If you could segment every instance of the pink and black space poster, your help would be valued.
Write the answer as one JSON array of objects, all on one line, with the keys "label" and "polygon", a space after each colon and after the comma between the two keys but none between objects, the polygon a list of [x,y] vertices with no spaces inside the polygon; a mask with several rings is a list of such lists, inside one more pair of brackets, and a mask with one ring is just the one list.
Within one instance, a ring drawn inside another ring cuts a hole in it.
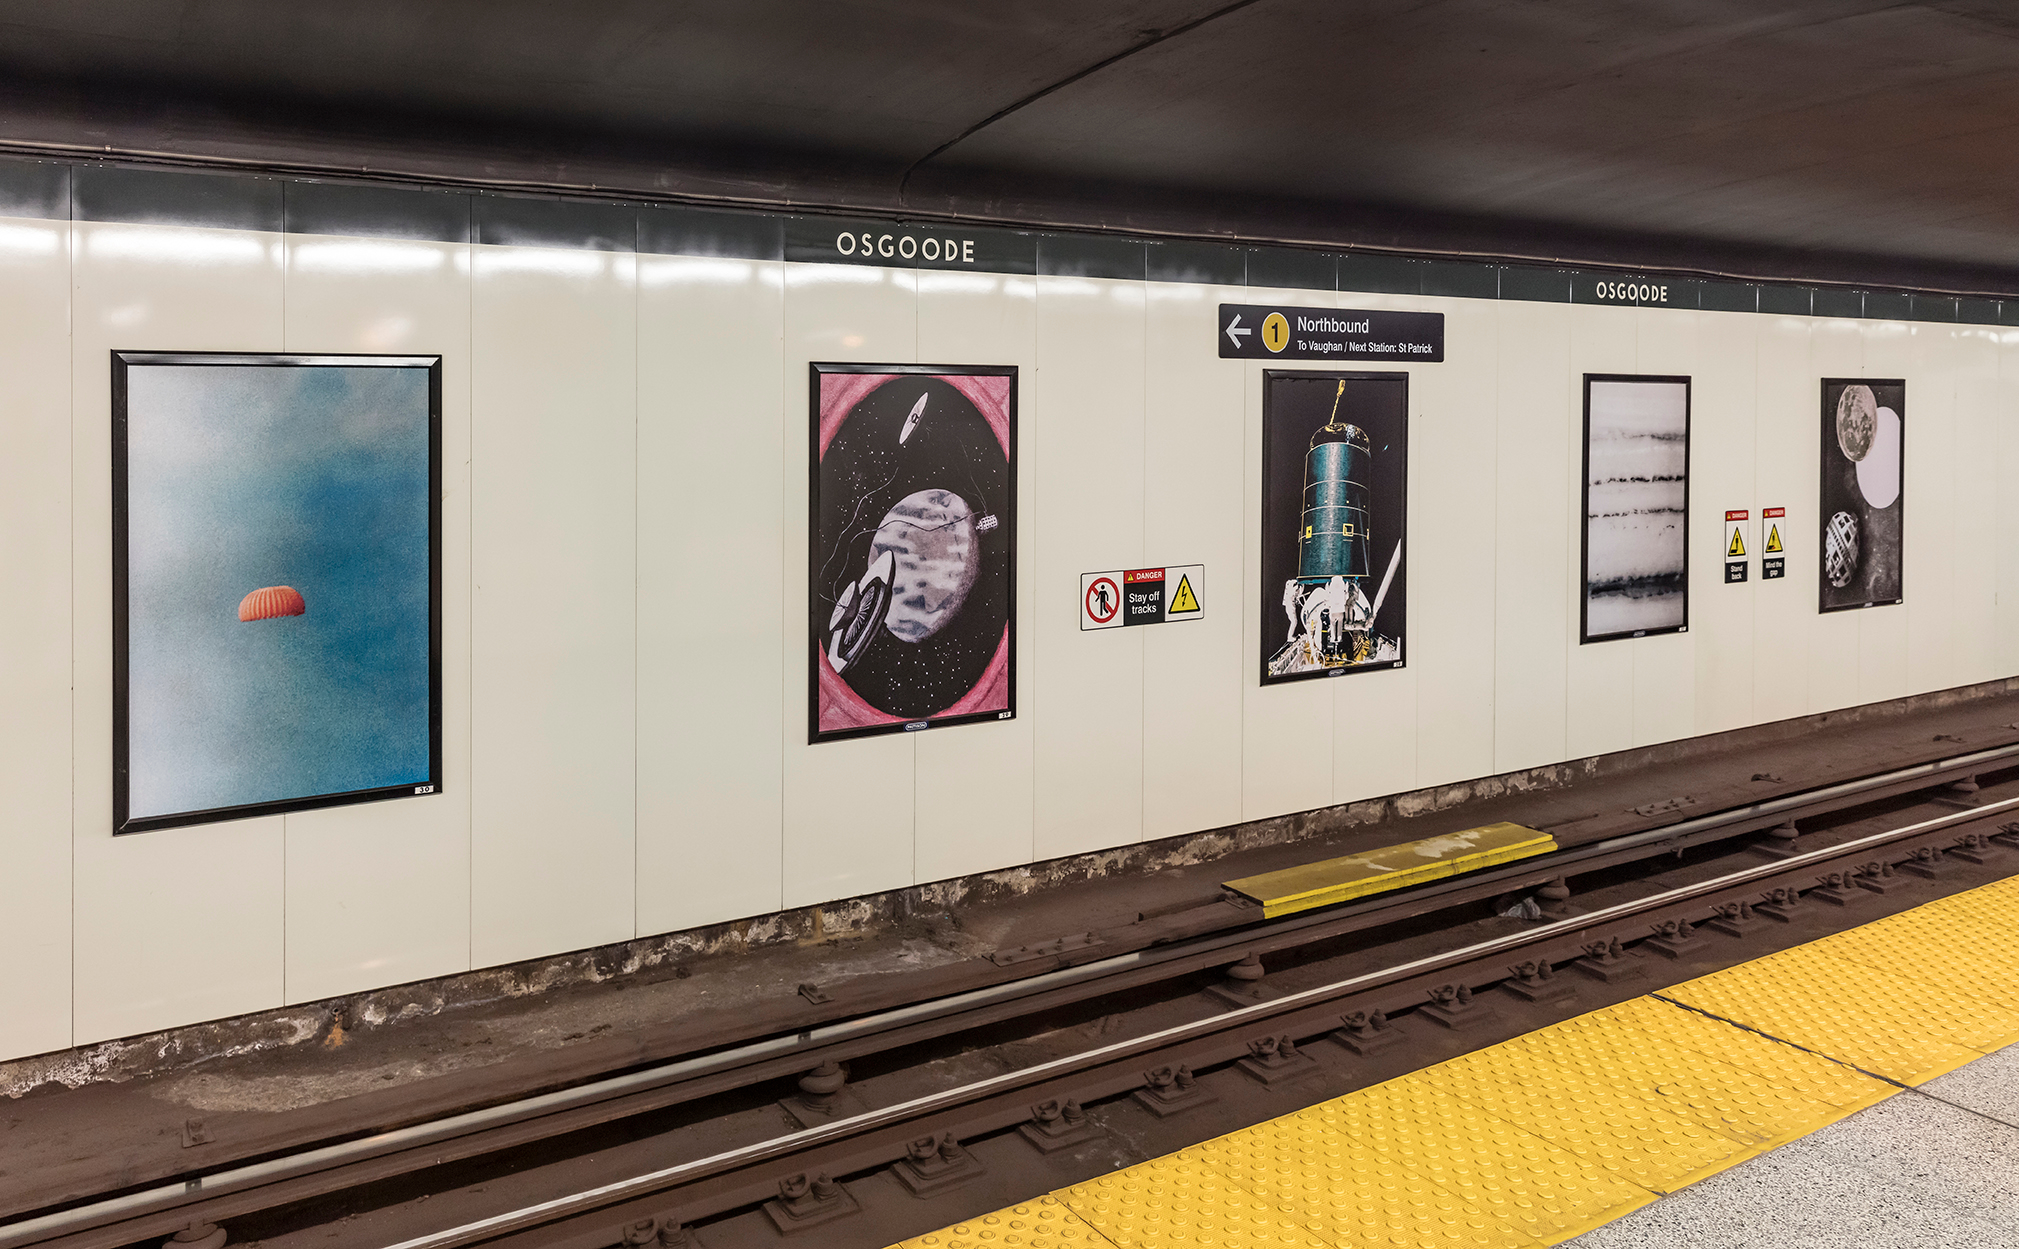
[{"label": "pink and black space poster", "polygon": [[816,365],[810,367],[813,461],[810,509],[810,742],[1014,717],[1015,485],[1016,369],[1012,366]]}]

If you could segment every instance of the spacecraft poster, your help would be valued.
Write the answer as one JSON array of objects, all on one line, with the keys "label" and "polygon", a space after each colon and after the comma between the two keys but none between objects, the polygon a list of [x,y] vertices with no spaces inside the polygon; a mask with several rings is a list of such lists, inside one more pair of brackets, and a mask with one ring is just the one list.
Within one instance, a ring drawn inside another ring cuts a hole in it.
[{"label": "spacecraft poster", "polygon": [[1823,379],[1821,425],[1821,558],[1819,562],[1819,609],[1824,612],[1898,603],[1903,599],[1903,512],[1904,380]]},{"label": "spacecraft poster", "polygon": [[1016,368],[1008,367],[813,364],[810,381],[814,462],[810,508],[810,742],[1013,717],[1014,617]]},{"label": "spacecraft poster", "polygon": [[1403,667],[1406,627],[1407,374],[1286,371],[1264,372],[1260,634],[1262,684]]},{"label": "spacecraft poster", "polygon": [[1584,643],[1684,631],[1688,622],[1688,491],[1690,379],[1685,377],[1586,374],[1585,379],[1581,639]]},{"label": "spacecraft poster", "polygon": [[120,833],[440,791],[440,358],[117,353],[113,357],[114,583],[114,832]]}]

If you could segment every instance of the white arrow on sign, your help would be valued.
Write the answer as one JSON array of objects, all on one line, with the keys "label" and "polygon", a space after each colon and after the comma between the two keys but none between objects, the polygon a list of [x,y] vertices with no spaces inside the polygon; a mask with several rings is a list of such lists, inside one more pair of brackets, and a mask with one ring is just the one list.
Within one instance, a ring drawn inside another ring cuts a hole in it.
[{"label": "white arrow on sign", "polygon": [[1241,346],[1241,337],[1253,333],[1252,328],[1240,328],[1240,315],[1236,314],[1225,331],[1231,342],[1236,348]]}]

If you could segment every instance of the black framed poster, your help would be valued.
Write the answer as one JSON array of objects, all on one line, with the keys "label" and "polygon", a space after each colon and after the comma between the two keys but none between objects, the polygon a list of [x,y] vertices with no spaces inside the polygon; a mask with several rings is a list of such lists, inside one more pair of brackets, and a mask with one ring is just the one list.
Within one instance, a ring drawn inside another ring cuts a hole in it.
[{"label": "black framed poster", "polygon": [[1017,369],[1013,366],[815,364],[810,365],[811,469],[809,512],[809,743],[1014,717]]},{"label": "black framed poster", "polygon": [[1403,551],[1407,517],[1408,443],[1408,373],[1267,370],[1263,376],[1263,424],[1260,676],[1262,684],[1399,668],[1405,664],[1407,581]]},{"label": "black framed poster", "polygon": [[441,357],[116,352],[112,353],[114,650],[114,831],[124,833],[436,792],[441,789]]},{"label": "black framed poster", "polygon": [[1903,601],[1904,379],[1822,379],[1820,465],[1821,558],[1819,562],[1819,610],[1825,612],[1895,604]]},{"label": "black framed poster", "polygon": [[1689,492],[1690,378],[1675,376],[1585,374],[1584,379],[1584,428],[1582,473],[1581,643],[1588,643],[1684,631],[1688,625],[1689,587],[1688,516]]}]

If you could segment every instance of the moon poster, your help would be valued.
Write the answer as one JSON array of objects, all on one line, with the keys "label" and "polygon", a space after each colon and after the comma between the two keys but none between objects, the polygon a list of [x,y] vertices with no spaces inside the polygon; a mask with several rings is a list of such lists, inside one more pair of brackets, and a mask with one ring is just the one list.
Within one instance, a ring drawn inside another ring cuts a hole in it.
[{"label": "moon poster", "polygon": [[441,787],[439,563],[440,357],[113,354],[114,831],[123,833],[435,792]]},{"label": "moon poster", "polygon": [[1819,609],[1824,612],[1899,603],[1903,597],[1903,512],[1904,380],[1826,379],[1822,380],[1821,491],[1822,556],[1819,567]]},{"label": "moon poster", "polygon": [[1015,367],[815,364],[810,376],[813,458],[810,511],[810,742],[1013,717],[1014,679],[1016,371]]},{"label": "moon poster", "polygon": [[1690,418],[1690,378],[1589,374],[1585,375],[1581,635],[1584,643],[1684,631],[1688,622],[1688,478]]},{"label": "moon poster", "polygon": [[1262,684],[1400,668],[1405,662],[1407,568],[1405,552],[1408,421],[1408,374],[1268,370],[1264,372],[1260,623]]}]

